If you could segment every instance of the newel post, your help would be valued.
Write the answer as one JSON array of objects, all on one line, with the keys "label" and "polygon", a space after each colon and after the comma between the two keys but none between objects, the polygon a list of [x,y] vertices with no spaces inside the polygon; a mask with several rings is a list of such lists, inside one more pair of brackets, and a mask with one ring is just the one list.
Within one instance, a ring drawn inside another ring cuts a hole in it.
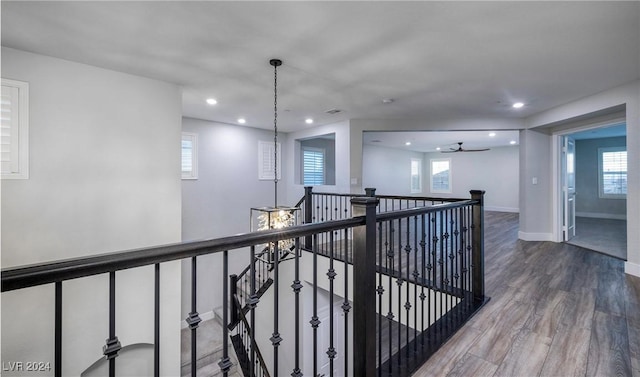
[{"label": "newel post", "polygon": [[472,233],[472,289],[475,302],[483,302],[485,297],[484,286],[484,197],[485,191],[481,190],[471,190],[470,192],[472,200],[478,201],[478,203],[473,205]]},{"label": "newel post", "polygon": [[366,221],[365,225],[353,228],[353,271],[354,275],[353,282],[354,303],[353,316],[353,348],[354,352],[353,361],[353,371],[355,376],[374,376],[376,371],[376,286],[375,282],[376,274],[376,210],[379,200],[372,197],[359,197],[351,199],[353,217],[364,216]]},{"label": "newel post", "polygon": [[[313,186],[304,186],[304,215],[303,224],[309,224],[313,222],[313,201],[312,192]],[[304,239],[304,243],[303,247],[308,250],[312,250],[312,236],[306,236]]]}]

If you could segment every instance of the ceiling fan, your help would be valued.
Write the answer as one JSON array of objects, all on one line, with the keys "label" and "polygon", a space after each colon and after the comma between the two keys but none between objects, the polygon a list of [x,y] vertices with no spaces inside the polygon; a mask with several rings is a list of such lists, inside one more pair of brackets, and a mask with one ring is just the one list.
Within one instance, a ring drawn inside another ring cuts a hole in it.
[{"label": "ceiling fan", "polygon": [[441,153],[447,153],[466,152],[475,152],[486,151],[490,150],[490,148],[476,149],[463,149],[462,146],[463,142],[458,142],[458,148],[450,148],[450,150],[448,151],[441,151]]}]

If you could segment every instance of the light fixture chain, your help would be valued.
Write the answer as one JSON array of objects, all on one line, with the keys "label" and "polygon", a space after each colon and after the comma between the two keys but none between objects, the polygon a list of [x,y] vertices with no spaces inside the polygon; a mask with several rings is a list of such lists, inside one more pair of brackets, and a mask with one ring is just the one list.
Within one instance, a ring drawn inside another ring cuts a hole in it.
[{"label": "light fixture chain", "polygon": [[274,65],[274,173],[275,203],[274,203],[276,208],[278,207],[277,196],[277,185],[278,181],[277,166],[277,152],[278,146],[277,142],[278,138],[277,119],[277,65]]}]

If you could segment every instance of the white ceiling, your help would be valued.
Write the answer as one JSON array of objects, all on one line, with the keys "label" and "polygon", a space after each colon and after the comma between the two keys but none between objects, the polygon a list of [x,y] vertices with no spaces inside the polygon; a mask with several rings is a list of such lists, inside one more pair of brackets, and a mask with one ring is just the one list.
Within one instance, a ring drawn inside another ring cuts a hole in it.
[{"label": "white ceiling", "polygon": [[[271,128],[273,124],[273,68],[268,64],[270,58],[281,58],[285,64],[279,69],[278,124],[283,132],[304,129],[306,116],[314,117],[316,125],[356,118],[419,119],[474,118],[521,118],[640,78],[640,2],[465,2],[387,1],[312,2],[228,1],[56,2],[2,1],[2,45],[179,84],[183,89],[183,115],[235,124],[239,116],[246,117],[248,127]],[[525,102],[525,108],[516,111],[509,105],[516,100]],[[211,107],[204,102],[207,97],[215,97],[219,104]],[[338,115],[325,114],[328,109],[343,109]],[[394,98],[394,103],[382,104],[384,98]]]}]

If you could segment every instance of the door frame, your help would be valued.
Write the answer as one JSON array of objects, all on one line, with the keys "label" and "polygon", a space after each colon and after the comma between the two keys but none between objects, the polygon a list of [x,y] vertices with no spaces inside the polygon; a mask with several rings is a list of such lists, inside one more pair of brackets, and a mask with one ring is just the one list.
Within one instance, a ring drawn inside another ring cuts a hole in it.
[{"label": "door frame", "polygon": [[562,137],[578,132],[605,127],[622,122],[626,122],[626,116],[601,121],[597,121],[584,125],[577,126],[572,128],[564,129],[552,132],[551,137],[552,167],[552,242],[564,242],[563,231],[563,223],[564,221],[562,187],[562,147],[563,149]]}]

